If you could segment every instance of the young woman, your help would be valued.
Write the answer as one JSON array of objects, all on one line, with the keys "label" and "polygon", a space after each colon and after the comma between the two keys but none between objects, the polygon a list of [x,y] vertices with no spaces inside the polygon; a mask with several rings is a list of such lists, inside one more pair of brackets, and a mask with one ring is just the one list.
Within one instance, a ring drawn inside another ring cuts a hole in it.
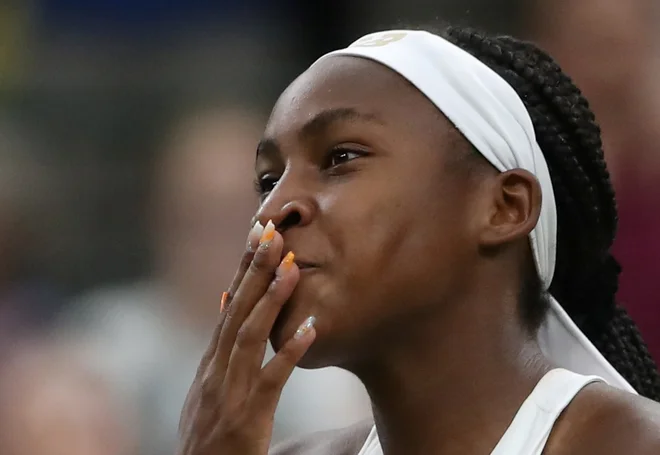
[{"label": "young woman", "polygon": [[[598,127],[585,99],[550,57],[532,45],[506,37],[487,37],[471,30],[450,29],[441,36],[421,31],[401,30],[368,35],[347,48],[322,57],[287,88],[275,106],[256,156],[256,174],[262,200],[242,265],[224,298],[220,323],[192,387],[181,420],[182,455],[264,455],[268,451],[274,411],[280,391],[295,364],[308,369],[336,364],[358,375],[371,397],[375,422],[321,434],[275,449],[276,453],[369,455],[462,454],[532,455],[544,453],[660,454],[659,376],[632,322],[615,302],[618,266],[608,252],[615,234],[617,217],[614,196],[603,156]],[[279,354],[261,368],[268,337]]]}]

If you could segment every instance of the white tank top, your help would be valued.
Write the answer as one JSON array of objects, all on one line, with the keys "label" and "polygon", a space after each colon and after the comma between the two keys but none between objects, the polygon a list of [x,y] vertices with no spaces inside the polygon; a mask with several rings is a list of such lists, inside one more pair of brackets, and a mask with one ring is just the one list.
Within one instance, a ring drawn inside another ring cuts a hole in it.
[{"label": "white tank top", "polygon": [[[550,371],[544,376],[521,406],[507,430],[490,455],[541,455],[552,430],[555,422],[562,412],[585,386],[595,382],[605,382],[601,378],[594,376],[585,376],[574,373],[567,370],[558,368]],[[358,455],[384,455],[374,425]]]}]

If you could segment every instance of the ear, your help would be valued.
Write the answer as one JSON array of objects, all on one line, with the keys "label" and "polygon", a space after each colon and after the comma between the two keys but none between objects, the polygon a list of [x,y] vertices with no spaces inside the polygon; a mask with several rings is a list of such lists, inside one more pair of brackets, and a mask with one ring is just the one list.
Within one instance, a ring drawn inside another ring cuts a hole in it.
[{"label": "ear", "polygon": [[528,171],[520,169],[515,169],[497,175],[489,189],[490,191],[488,209],[481,228],[479,242],[481,247],[496,247],[529,235],[536,225],[540,214],[541,202],[541,190],[540,185],[536,177]]}]

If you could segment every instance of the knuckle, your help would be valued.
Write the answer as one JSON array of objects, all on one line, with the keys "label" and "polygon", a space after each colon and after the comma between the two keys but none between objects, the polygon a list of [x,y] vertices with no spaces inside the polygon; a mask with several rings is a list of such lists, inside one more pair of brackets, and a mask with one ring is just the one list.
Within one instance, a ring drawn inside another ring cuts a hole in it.
[{"label": "knuckle", "polygon": [[253,421],[248,412],[248,408],[244,400],[228,400],[228,402],[219,410],[217,419],[218,425],[227,434],[239,436],[244,434],[249,431],[250,426]]},{"label": "knuckle", "polygon": [[267,251],[259,251],[253,258],[250,266],[253,271],[257,273],[269,273],[274,270],[274,266],[270,257]]},{"label": "knuckle", "polygon": [[246,350],[254,348],[263,344],[267,343],[268,334],[263,335],[258,331],[248,326],[245,326],[240,328],[237,334],[235,344],[238,350]]},{"label": "knuckle", "polygon": [[217,396],[218,390],[220,386],[219,378],[215,375],[213,370],[207,370],[204,376],[200,382],[200,401],[206,402],[211,399]]},{"label": "knuckle", "polygon": [[282,278],[276,276],[271,282],[267,288],[264,294],[264,298],[272,300],[276,298],[280,294],[280,290],[282,281]]},{"label": "knuckle", "polygon": [[277,355],[281,356],[281,360],[280,365],[284,368],[289,368],[293,369],[297,363],[300,356],[294,349],[290,347],[282,348]]},{"label": "knuckle", "polygon": [[252,262],[254,257],[255,257],[255,253],[247,251],[243,256],[239,267],[244,270],[245,270],[249,267]]},{"label": "knuckle", "polygon": [[208,369],[216,353],[217,347],[217,341],[209,344],[201,359],[197,369],[197,377],[199,377],[204,371]]},{"label": "knuckle", "polygon": [[290,345],[283,348],[282,348],[278,354],[283,358],[285,364],[289,365],[290,364],[296,364],[298,359],[298,355],[294,348],[293,349]]},{"label": "knuckle", "polygon": [[223,324],[223,333],[226,329],[226,327],[231,327],[232,323],[234,319],[234,312],[235,311],[231,310],[226,312],[224,317]]},{"label": "knuckle", "polygon": [[208,365],[201,364],[198,367],[191,387],[196,389],[200,389],[208,370]]},{"label": "knuckle", "polygon": [[267,375],[263,375],[259,380],[257,385],[258,389],[261,394],[269,394],[274,393],[279,390],[280,386],[280,382],[274,375],[271,374]]},{"label": "knuckle", "polygon": [[244,325],[238,331],[236,337],[236,345],[239,349],[242,348],[246,348],[254,345],[257,340],[252,329],[248,326]]},{"label": "knuckle", "polygon": [[237,442],[247,440],[249,440],[252,432],[250,425],[251,420],[246,417],[244,413],[238,413],[230,416],[226,416],[219,425],[225,437],[232,441]]}]

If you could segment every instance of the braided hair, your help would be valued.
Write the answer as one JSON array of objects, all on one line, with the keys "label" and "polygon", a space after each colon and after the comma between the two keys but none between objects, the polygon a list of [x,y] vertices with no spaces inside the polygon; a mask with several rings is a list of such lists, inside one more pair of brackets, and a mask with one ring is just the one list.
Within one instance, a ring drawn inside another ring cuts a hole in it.
[{"label": "braided hair", "polygon": [[[571,317],[602,354],[641,395],[660,402],[660,376],[636,326],[625,310],[615,302],[620,267],[609,251],[615,237],[618,218],[614,192],[604,158],[599,127],[587,101],[571,80],[551,57],[531,43],[504,36],[490,37],[471,29],[450,27],[439,35],[473,55],[504,78],[520,96],[531,117],[538,142],[548,164],[556,199],[558,222],[556,269],[550,290]],[[544,298],[539,278],[533,270],[525,280],[521,311],[526,323],[534,329],[538,328],[548,308],[548,300]]]}]

